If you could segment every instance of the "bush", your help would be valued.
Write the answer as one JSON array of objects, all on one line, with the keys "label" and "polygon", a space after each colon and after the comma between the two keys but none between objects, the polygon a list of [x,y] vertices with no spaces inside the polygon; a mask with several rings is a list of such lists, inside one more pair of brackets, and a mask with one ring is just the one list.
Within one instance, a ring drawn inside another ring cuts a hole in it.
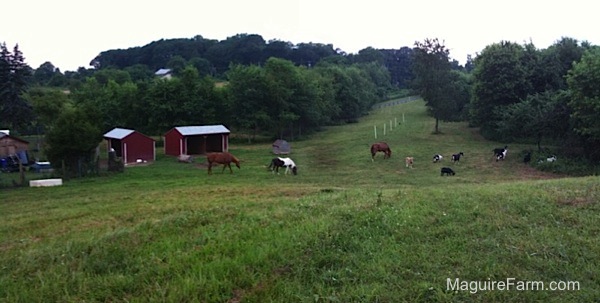
[{"label": "bush", "polygon": [[54,127],[47,134],[47,141],[48,147],[46,151],[47,156],[55,169],[61,169],[63,161],[66,170],[79,176],[85,175],[97,167],[95,151],[98,145],[102,140],[102,133],[97,125],[93,124],[93,121],[83,109],[76,109],[65,111],[59,116]]}]

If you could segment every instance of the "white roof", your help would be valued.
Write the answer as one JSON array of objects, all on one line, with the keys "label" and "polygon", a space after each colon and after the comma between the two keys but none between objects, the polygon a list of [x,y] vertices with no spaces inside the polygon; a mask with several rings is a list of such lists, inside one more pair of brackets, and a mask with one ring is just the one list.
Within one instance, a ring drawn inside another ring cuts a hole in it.
[{"label": "white roof", "polygon": [[134,132],[134,130],[127,129],[121,128],[114,128],[114,129],[104,134],[105,139],[106,138],[117,139],[122,139]]},{"label": "white roof", "polygon": [[204,126],[185,126],[175,127],[175,129],[185,136],[192,135],[209,134],[230,133],[229,129],[222,125],[208,125]]},{"label": "white roof", "polygon": [[160,69],[156,71],[155,74],[156,75],[160,76],[165,75],[170,73],[172,71],[169,69]]}]

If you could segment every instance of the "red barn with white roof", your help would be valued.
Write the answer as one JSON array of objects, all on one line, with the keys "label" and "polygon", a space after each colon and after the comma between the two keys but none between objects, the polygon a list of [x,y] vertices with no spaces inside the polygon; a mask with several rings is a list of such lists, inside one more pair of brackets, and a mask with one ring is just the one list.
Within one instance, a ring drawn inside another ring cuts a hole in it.
[{"label": "red barn with white roof", "polygon": [[224,125],[206,125],[204,126],[185,126],[175,127],[167,132],[164,137],[164,144],[165,154],[174,156],[185,155],[193,155],[204,154],[208,152],[219,152],[228,151],[228,140],[230,132]]},{"label": "red barn with white roof", "polygon": [[123,164],[141,162],[139,161],[146,162],[155,161],[156,157],[155,148],[155,140],[134,130],[121,128],[116,128],[104,134],[104,137],[107,141],[107,146],[108,150],[114,149],[117,157],[121,157],[123,160]]}]

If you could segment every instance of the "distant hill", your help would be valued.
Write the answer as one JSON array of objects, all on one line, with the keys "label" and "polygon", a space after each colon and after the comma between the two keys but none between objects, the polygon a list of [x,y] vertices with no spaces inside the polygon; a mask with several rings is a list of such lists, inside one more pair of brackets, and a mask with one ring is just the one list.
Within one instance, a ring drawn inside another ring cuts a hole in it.
[{"label": "distant hill", "polygon": [[385,65],[390,71],[392,82],[399,87],[404,87],[408,79],[413,78],[410,70],[412,49],[408,47],[388,50],[377,50],[370,48],[366,48],[357,54],[348,54],[340,49],[334,49],[333,44],[309,43],[294,44],[278,40],[265,41],[259,34],[239,34],[221,41],[210,39],[206,39],[199,35],[192,38],[162,39],[143,46],[103,51],[89,63],[97,69],[110,68],[122,69],[138,65],[143,65],[153,70],[157,70],[164,67],[175,68],[182,65],[191,64],[197,67],[201,74],[208,74],[219,77],[226,71],[231,63],[247,65],[253,64],[262,65],[269,57],[276,57],[292,61],[295,65],[311,67],[326,59],[336,63],[348,64],[377,61]]}]

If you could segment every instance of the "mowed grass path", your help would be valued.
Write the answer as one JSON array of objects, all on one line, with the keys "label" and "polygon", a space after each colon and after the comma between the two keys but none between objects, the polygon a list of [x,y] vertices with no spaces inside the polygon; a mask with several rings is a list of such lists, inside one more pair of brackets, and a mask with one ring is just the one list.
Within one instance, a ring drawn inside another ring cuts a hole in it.
[{"label": "mowed grass path", "polygon": [[[299,166],[299,176],[273,175],[265,169],[271,158],[269,145],[234,145],[231,150],[244,162],[232,175],[217,169],[208,177],[202,158],[193,164],[182,164],[162,155],[154,165],[126,168],[126,173],[71,181],[58,188],[26,188],[0,191],[0,301],[13,302],[535,302],[590,302],[600,300],[597,276],[600,251],[598,219],[600,188],[597,177],[567,178],[534,171],[522,164],[517,154],[526,146],[509,145],[508,160],[496,163],[491,150],[505,143],[485,141],[463,123],[441,123],[442,134],[432,134],[434,121],[427,116],[422,102],[418,101],[374,111],[358,123],[329,128],[306,141],[292,142],[294,159]],[[578,291],[525,290],[491,291],[447,290],[448,279],[467,281],[542,281],[547,288],[552,281],[578,281]],[[368,147],[374,142],[373,125],[378,127],[379,140],[386,140],[393,149],[392,159],[383,160],[380,153],[372,163]],[[458,174],[452,177],[440,177],[439,169],[442,165],[451,166]],[[460,164],[451,165],[448,156],[459,151],[466,153]],[[404,168],[404,156],[415,156],[414,169]],[[430,163],[435,152],[447,156],[442,163]],[[405,122],[389,129],[389,120],[401,121],[403,114]],[[383,137],[383,123],[387,123],[387,134]]]}]

